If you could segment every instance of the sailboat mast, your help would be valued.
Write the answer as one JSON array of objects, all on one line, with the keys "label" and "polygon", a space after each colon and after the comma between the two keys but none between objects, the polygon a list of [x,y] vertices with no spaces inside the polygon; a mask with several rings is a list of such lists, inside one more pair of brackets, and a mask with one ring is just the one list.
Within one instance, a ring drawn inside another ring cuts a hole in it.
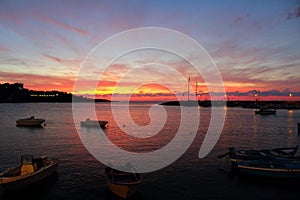
[{"label": "sailboat mast", "polygon": [[197,89],[198,85],[198,82],[196,80],[196,89],[195,93],[196,95],[196,99],[198,99]]},{"label": "sailboat mast", "polygon": [[188,79],[188,102],[189,100],[189,93],[190,81],[190,76]]}]

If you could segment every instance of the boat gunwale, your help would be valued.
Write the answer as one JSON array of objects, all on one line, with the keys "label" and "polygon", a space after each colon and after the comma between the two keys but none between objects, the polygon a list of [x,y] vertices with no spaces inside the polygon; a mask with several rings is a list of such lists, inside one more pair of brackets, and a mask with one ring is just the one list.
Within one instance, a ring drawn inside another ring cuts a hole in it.
[{"label": "boat gunwale", "polygon": [[242,169],[257,170],[262,171],[277,172],[300,172],[300,169],[292,169],[276,168],[261,167],[247,166],[239,164],[238,164],[238,169]]},{"label": "boat gunwale", "polygon": [[134,182],[130,181],[132,182],[126,182],[114,181],[110,179],[108,179],[109,182],[113,184],[120,185],[125,185],[123,186],[129,185],[127,186],[132,185],[137,185],[141,183],[141,179],[138,180]]},{"label": "boat gunwale", "polygon": [[[231,161],[232,162],[236,162],[246,160],[256,160],[263,159],[261,160],[267,159],[271,159],[280,158],[293,160],[294,159],[299,159],[300,161],[300,157],[296,157],[294,156],[298,150],[299,146],[300,145],[297,145],[293,147],[287,147],[268,149],[255,150],[245,149],[235,149],[234,147],[230,147],[229,150],[229,157]],[[287,151],[289,152],[284,152]]]},{"label": "boat gunwale", "polygon": [[113,184],[120,185],[137,185],[141,183],[142,182],[142,178],[140,174],[136,173],[123,172],[120,174],[115,175],[117,174],[114,175],[116,176],[129,176],[127,175],[131,174],[135,176],[137,180],[133,181],[123,181],[113,180],[114,173],[113,175],[110,171],[111,170],[116,171],[116,169],[108,167],[105,170],[106,178],[107,176],[107,181],[108,181]]}]

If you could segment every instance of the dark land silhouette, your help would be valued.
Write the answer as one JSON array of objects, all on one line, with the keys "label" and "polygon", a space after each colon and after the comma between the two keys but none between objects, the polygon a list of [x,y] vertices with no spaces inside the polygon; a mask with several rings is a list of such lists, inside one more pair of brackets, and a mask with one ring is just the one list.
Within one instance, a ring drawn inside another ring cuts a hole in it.
[{"label": "dark land silhouette", "polygon": [[237,100],[223,101],[213,101],[207,100],[197,101],[193,101],[189,100],[191,101],[171,101],[160,103],[160,105],[167,106],[199,106],[203,107],[220,106],[234,107],[251,108],[257,109],[264,106],[266,106],[271,108],[280,109],[300,109],[300,102],[298,101],[274,101],[276,100],[270,101],[272,100],[266,101],[244,101],[246,100],[241,101]]},{"label": "dark land silhouette", "polygon": [[73,102],[71,101],[80,102],[88,102],[92,101],[99,102],[110,102],[109,100],[103,99],[92,99],[80,96],[77,96],[70,93],[58,91],[52,90],[54,91],[39,91],[31,90],[24,88],[24,87],[23,83],[12,83],[14,84],[7,83],[3,83],[5,84],[0,84],[0,103],[24,103],[29,102],[27,103],[34,102]]}]

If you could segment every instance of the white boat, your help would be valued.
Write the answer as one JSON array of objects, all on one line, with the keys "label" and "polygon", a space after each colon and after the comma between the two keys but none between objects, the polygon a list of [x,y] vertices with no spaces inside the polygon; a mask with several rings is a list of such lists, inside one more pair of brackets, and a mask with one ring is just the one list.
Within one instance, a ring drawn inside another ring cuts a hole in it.
[{"label": "white boat", "polygon": [[14,190],[23,188],[29,186],[42,180],[48,177],[54,173],[57,169],[58,164],[58,160],[54,159],[48,159],[48,157],[47,156],[43,156],[35,158],[31,155],[25,155],[21,156],[21,162],[20,166],[13,167],[6,170],[0,173],[0,186],[1,186],[6,190]]},{"label": "white boat", "polygon": [[41,126],[45,121],[45,119],[43,118],[36,118],[33,116],[27,118],[21,119],[16,120],[17,127],[18,126]]},{"label": "white boat", "polygon": [[137,193],[138,187],[141,184],[142,180],[141,175],[138,173],[133,172],[131,173],[121,171],[114,169],[110,167],[106,167],[105,170],[106,177],[107,181],[107,185],[110,191],[116,195],[124,199],[127,199],[131,197]]},{"label": "white boat", "polygon": [[90,120],[90,118],[89,118],[84,121],[82,121],[80,122],[81,126],[90,127],[98,127],[100,126],[101,128],[105,128],[108,122],[109,121],[101,120]]}]

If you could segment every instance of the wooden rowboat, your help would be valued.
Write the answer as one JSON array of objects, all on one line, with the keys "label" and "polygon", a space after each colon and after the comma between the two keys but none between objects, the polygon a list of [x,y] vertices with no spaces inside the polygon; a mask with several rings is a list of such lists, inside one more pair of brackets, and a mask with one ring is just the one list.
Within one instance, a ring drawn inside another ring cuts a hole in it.
[{"label": "wooden rowboat", "polygon": [[105,173],[107,178],[107,185],[110,191],[116,195],[124,199],[130,198],[131,197],[137,192],[138,188],[142,181],[141,175],[138,173],[133,173],[135,172],[130,173],[117,170],[110,167],[106,167],[105,169]]},{"label": "wooden rowboat", "polygon": [[47,156],[43,156],[35,158],[31,155],[25,155],[21,156],[21,164],[22,165],[10,168],[0,173],[0,186],[1,186],[6,190],[14,190],[23,188],[29,186],[42,180],[43,180],[51,175],[57,170],[58,162],[56,159],[48,159],[48,157]]}]

